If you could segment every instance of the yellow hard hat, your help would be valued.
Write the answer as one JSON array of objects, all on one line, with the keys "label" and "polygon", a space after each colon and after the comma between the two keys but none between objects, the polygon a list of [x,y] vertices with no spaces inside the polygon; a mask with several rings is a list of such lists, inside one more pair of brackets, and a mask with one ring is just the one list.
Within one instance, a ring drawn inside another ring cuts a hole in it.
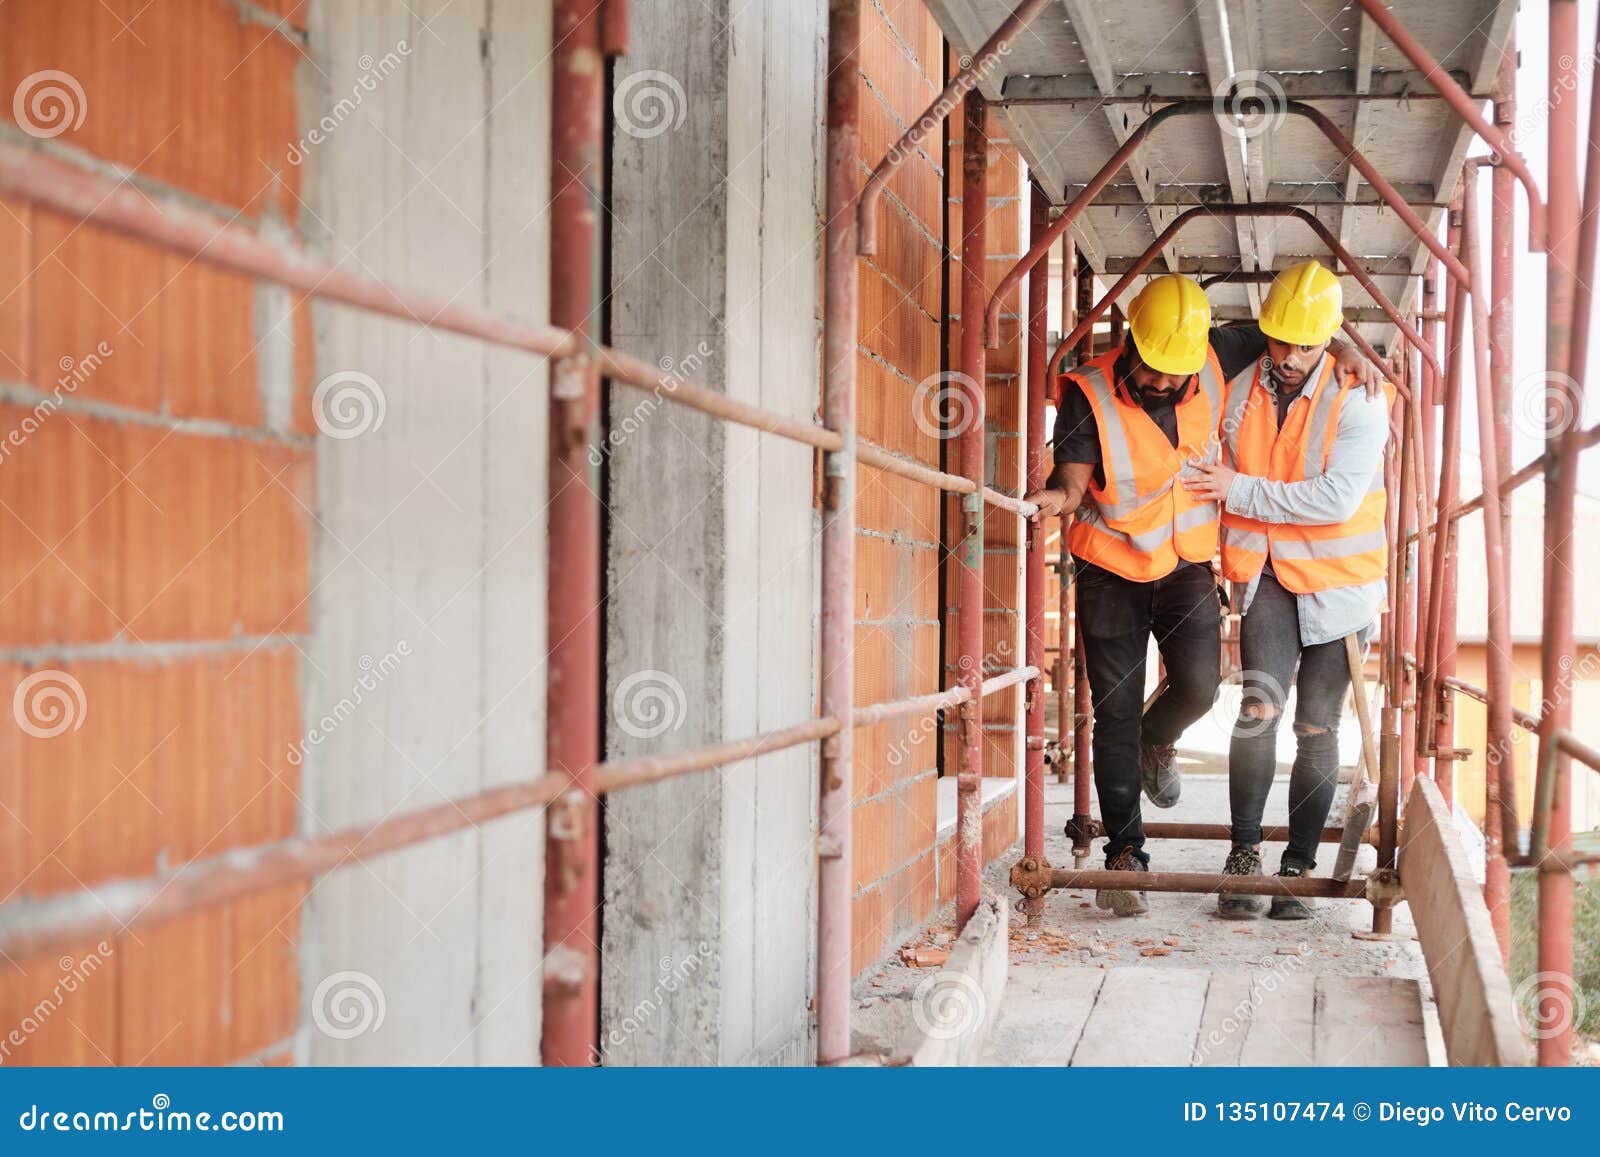
[{"label": "yellow hard hat", "polygon": [[1127,317],[1134,344],[1142,361],[1157,372],[1168,374],[1195,374],[1204,366],[1209,342],[1211,311],[1203,290],[1194,280],[1180,274],[1167,274],[1150,280],[1128,306]]},{"label": "yellow hard hat", "polygon": [[1326,342],[1338,331],[1343,320],[1341,287],[1337,276],[1313,258],[1281,272],[1277,275],[1261,308],[1259,327],[1267,336],[1289,344],[1313,346]]}]

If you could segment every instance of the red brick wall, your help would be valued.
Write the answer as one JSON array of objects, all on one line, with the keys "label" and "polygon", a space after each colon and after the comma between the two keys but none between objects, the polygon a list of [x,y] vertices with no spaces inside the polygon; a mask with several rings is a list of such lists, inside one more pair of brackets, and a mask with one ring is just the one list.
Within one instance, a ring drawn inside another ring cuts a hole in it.
[{"label": "red brick wall", "polygon": [[[946,282],[959,283],[945,253],[947,238],[958,236],[959,220],[945,203],[946,143],[936,131],[897,173],[878,206],[878,254],[860,261],[860,435],[907,457],[948,469],[933,398],[943,385],[938,376],[950,366],[941,348]],[[854,965],[860,971],[900,938],[927,921],[953,890],[953,868],[940,866],[950,849],[937,850],[938,721],[919,716],[855,732],[855,848]],[[940,496],[929,488],[864,467],[859,472],[856,659],[857,703],[864,704],[931,693],[953,682],[940,648],[941,593]],[[863,5],[862,178],[937,95],[943,83],[945,44],[921,0],[869,0]],[[991,420],[1002,479],[1018,469],[1018,418],[1014,387],[1018,346],[1012,339],[992,359]],[[1017,563],[1015,527],[996,526],[991,532],[994,550],[1011,550],[1008,560],[995,562],[987,603],[999,609],[989,629],[996,642],[1015,625],[1016,585],[1005,573]],[[1015,153],[998,148],[992,189],[1012,210],[1011,222],[992,225],[996,253],[1016,252],[1019,181]],[[1001,801],[986,818],[986,853],[994,856],[1013,843],[1016,822],[1015,801]],[[1018,701],[1013,693],[988,707],[998,726],[1007,726]],[[994,774],[1011,774],[1010,748],[989,761]],[[959,185],[959,143],[953,172]]]},{"label": "red brick wall", "polygon": [[[940,462],[937,429],[916,421],[918,385],[941,371],[943,179],[936,140],[932,139],[899,170],[878,206],[879,253],[860,261],[859,431],[862,436],[922,462]],[[857,561],[856,698],[861,705],[939,690],[939,496],[931,489],[864,466],[859,472]],[[853,845],[857,893],[853,910],[855,968],[865,968],[898,935],[925,922],[937,905],[935,855],[937,756],[934,728],[923,719],[897,720],[855,732]],[[919,0],[865,0],[861,80],[863,178],[935,96],[942,85],[942,34]]]},{"label": "red brick wall", "polygon": [[[268,429],[260,383],[253,284],[44,212],[0,200],[0,694],[14,706],[0,730],[0,897],[39,896],[170,868],[186,859],[293,834],[299,782],[286,754],[300,733],[297,644],[308,630],[309,510],[314,498],[305,310],[271,340],[295,342],[298,393],[289,430]],[[37,135],[71,123],[54,141],[136,171],[145,188],[186,193],[228,216],[298,220],[299,171],[285,163],[285,146],[299,135],[294,80],[304,26],[301,2],[256,0],[255,10],[289,20],[247,19],[227,0],[14,0],[0,9],[0,115],[15,122],[13,94],[38,91],[45,69],[67,74],[66,106],[44,103],[30,126]],[[0,1063],[219,1063],[255,1057],[280,1060],[297,1021],[298,887],[285,887],[185,918],[35,959],[0,959]],[[47,715],[50,689],[65,715]]]}]

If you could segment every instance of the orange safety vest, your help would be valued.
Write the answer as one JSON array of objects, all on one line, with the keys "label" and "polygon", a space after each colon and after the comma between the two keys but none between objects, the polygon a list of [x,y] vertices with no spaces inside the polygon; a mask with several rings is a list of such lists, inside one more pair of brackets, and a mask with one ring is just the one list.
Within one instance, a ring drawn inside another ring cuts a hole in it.
[{"label": "orange safety vest", "polygon": [[[1326,524],[1267,523],[1223,511],[1221,565],[1226,580],[1247,583],[1260,573],[1270,551],[1275,576],[1286,590],[1301,595],[1383,579],[1387,570],[1385,463],[1379,458],[1370,487],[1354,516],[1342,522]],[[1221,437],[1224,461],[1241,473],[1282,482],[1300,482],[1325,473],[1343,407],[1351,396],[1363,394],[1335,380],[1334,359],[1325,353],[1306,403],[1293,405],[1278,428],[1272,389],[1261,381],[1262,360],[1229,381],[1222,416]],[[1393,404],[1393,386],[1385,384],[1389,405]]]},{"label": "orange safety vest", "polygon": [[1176,448],[1141,406],[1127,399],[1114,387],[1114,368],[1120,348],[1085,363],[1067,377],[1083,391],[1097,420],[1104,485],[1092,484],[1068,534],[1070,553],[1132,581],[1151,582],[1172,572],[1181,560],[1209,562],[1218,550],[1219,518],[1217,503],[1198,501],[1178,480],[1188,464],[1197,459],[1216,460],[1216,432],[1224,382],[1219,361],[1208,348],[1206,362],[1175,407],[1178,435]]}]

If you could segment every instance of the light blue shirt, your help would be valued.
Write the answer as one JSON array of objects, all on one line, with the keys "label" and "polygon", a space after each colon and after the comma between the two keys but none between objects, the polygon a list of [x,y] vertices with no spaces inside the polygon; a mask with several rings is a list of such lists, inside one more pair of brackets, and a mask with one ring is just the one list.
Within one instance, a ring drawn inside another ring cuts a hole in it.
[{"label": "light blue shirt", "polygon": [[[1357,387],[1340,408],[1337,428],[1324,473],[1298,482],[1283,482],[1242,474],[1234,476],[1224,505],[1229,512],[1267,523],[1322,524],[1342,522],[1352,517],[1374,484],[1374,472],[1382,475],[1389,425],[1385,397],[1369,398]],[[1339,639],[1374,624],[1387,598],[1387,577],[1372,582],[1296,596],[1302,646],[1310,646]],[[1247,613],[1260,580],[1259,574],[1249,583],[1241,613]],[[1290,402],[1289,409],[1310,404],[1309,389]],[[1314,383],[1321,366],[1307,379]]]}]

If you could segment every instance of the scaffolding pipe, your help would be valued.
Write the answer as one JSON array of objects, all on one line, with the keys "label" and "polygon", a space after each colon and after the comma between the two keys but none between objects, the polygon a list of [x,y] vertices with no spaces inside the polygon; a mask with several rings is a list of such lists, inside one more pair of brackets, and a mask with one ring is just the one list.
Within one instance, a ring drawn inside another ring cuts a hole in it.
[{"label": "scaffolding pipe", "polygon": [[[1491,170],[1490,267],[1490,376],[1493,389],[1496,442],[1503,477],[1509,473],[1513,459],[1512,432],[1515,313],[1515,176],[1506,165],[1494,165]],[[1514,23],[1495,80],[1493,112],[1496,125],[1509,134],[1515,124],[1515,91],[1518,56]],[[1508,760],[1501,767],[1502,847],[1516,849],[1519,828],[1515,794],[1515,762]],[[1507,543],[1505,590],[1508,598],[1513,597],[1509,546],[1512,541],[1510,500],[1502,501],[1502,541]],[[1502,484],[1502,495],[1509,489]]]},{"label": "scaffolding pipe", "polygon": [[[1049,259],[1048,252],[1035,266],[1028,280],[1027,321],[1026,491],[1043,490],[1052,471],[1044,435],[1047,384]],[[1024,836],[1025,856],[1044,857],[1045,768],[1044,763],[1044,688],[1039,680],[1028,683],[1025,696],[1025,723]],[[1044,530],[1039,519],[1025,522],[1025,664],[1040,669],[1044,664],[1044,603],[1045,599]],[[1048,199],[1036,185],[1031,186],[1031,233],[1035,239],[1047,228]],[[1043,913],[1044,896],[1024,898],[1024,909],[1029,925],[1037,925]]]},{"label": "scaffolding pipe", "polygon": [[553,30],[552,173],[557,174],[551,196],[550,311],[553,324],[571,333],[580,345],[551,366],[551,414],[549,423],[547,612],[548,622],[546,773],[564,780],[562,793],[545,810],[542,1060],[548,1066],[586,1066],[594,1063],[598,1026],[599,812],[592,781],[599,756],[597,719],[600,715],[600,526],[598,497],[590,483],[589,454],[599,399],[599,366],[591,348],[601,300],[599,268],[605,66],[598,9],[590,0],[556,0]]},{"label": "scaffolding pipe", "polygon": [[[841,438],[841,450],[826,457],[823,505],[820,652],[822,714],[849,721],[854,696],[855,462],[858,321],[856,235],[860,117],[860,0],[830,0],[828,45],[823,362],[823,414],[825,424]],[[851,909],[854,885],[851,837],[852,773],[852,731],[848,726],[822,741],[817,849],[818,881],[817,1058],[821,1065],[841,1063],[851,1055],[850,1018],[853,943]]]},{"label": "scaffolding pipe", "polygon": [[1024,0],[947,84],[938,96],[889,150],[873,171],[861,192],[858,214],[858,252],[866,257],[876,253],[876,204],[892,176],[931,132],[944,125],[946,118],[959,107],[962,99],[983,80],[995,62],[1009,51],[1011,42],[1051,0]]},{"label": "scaffolding pipe", "polygon": [[1489,694],[1486,709],[1485,755],[1485,898],[1503,958],[1509,959],[1509,868],[1505,860],[1503,838],[1503,807],[1515,801],[1502,799],[1503,768],[1514,765],[1512,706],[1513,686],[1507,523],[1501,486],[1505,462],[1500,453],[1509,433],[1503,426],[1491,374],[1489,299],[1482,258],[1482,233],[1478,219],[1478,172],[1482,161],[1473,158],[1463,165],[1462,256],[1471,276],[1471,313],[1479,447],[1484,505],[1484,535],[1487,593],[1486,678]]},{"label": "scaffolding pipe", "polygon": [[[982,678],[984,585],[983,506],[969,497],[962,504],[959,549],[956,553],[958,596],[957,652],[959,681],[974,693],[959,709],[956,844],[956,927],[959,932],[977,909],[981,891],[982,841],[983,710],[976,694]],[[986,355],[980,323],[985,297],[988,204],[987,107],[982,95],[970,91],[965,98],[962,141],[961,339],[961,388],[970,394],[953,442],[964,474],[980,487],[984,478],[984,444]]]},{"label": "scaffolding pipe", "polygon": [[[1361,8],[1426,78],[1451,107],[1500,157],[1524,186],[1529,205],[1529,248],[1537,253],[1545,250],[1546,228],[1546,209],[1532,174],[1506,134],[1482,117],[1477,99],[1464,91],[1385,5],[1384,0],[1357,0]],[[1552,202],[1556,177],[1553,166],[1551,172]],[[1567,72],[1571,72],[1572,58],[1569,54]],[[1572,50],[1576,51],[1576,37],[1574,32]],[[1573,0],[1555,0],[1559,3],[1573,3]],[[1553,22],[1551,42],[1555,41]],[[1552,48],[1552,62],[1557,59]]]},{"label": "scaffolding pipe", "polygon": [[[1208,100],[1177,101],[1158,109],[1137,126],[1089,182],[1080,189],[1041,238],[1008,270],[990,297],[984,314],[986,343],[992,347],[999,344],[998,324],[1002,301],[1054,241],[1060,237],[1129,160],[1155,128],[1172,117],[1186,115],[1215,115],[1215,104]],[[1409,229],[1444,264],[1454,281],[1465,283],[1466,273],[1452,253],[1438,239],[1384,175],[1322,111],[1301,101],[1287,100],[1282,111],[1310,120],[1350,164],[1354,166]],[[1529,184],[1530,217],[1537,205],[1537,190]],[[1352,273],[1357,273],[1356,263],[1346,255],[1341,258]]]},{"label": "scaffolding pipe", "polygon": [[[1550,460],[1545,474],[1543,625],[1541,676],[1544,699],[1540,735],[1541,754],[1549,747],[1551,756],[1543,787],[1548,847],[1559,854],[1570,852],[1571,816],[1570,759],[1557,744],[1557,736],[1571,727],[1570,669],[1574,645],[1574,520],[1584,364],[1573,357],[1587,355],[1588,327],[1595,244],[1595,211],[1600,205],[1600,148],[1594,139],[1600,124],[1591,119],[1588,180],[1584,200],[1590,216],[1580,224],[1578,200],[1578,109],[1572,95],[1580,91],[1577,58],[1578,14],[1576,0],[1553,0],[1549,6],[1547,146],[1549,190],[1549,239],[1546,270],[1546,372],[1563,403],[1547,407],[1546,444]],[[1560,1010],[1573,1008],[1573,957],[1574,881],[1568,872],[1543,872],[1539,879],[1539,970],[1550,979],[1539,991],[1538,1024],[1550,1027],[1539,1034],[1538,1057],[1541,1066],[1570,1065],[1573,1019]],[[1600,110],[1600,85],[1592,85],[1592,110]]]},{"label": "scaffolding pipe", "polygon": [[1287,217],[1299,220],[1312,229],[1335,256],[1351,269],[1351,273],[1396,326],[1400,333],[1437,371],[1440,367],[1435,356],[1390,300],[1365,272],[1357,268],[1355,260],[1314,214],[1297,206],[1280,204],[1262,203],[1258,204],[1225,204],[1192,208],[1177,216],[1131,265],[1118,281],[1078,322],[1072,331],[1063,338],[1052,355],[1050,365],[1056,366],[1064,354],[1092,330],[1093,325],[1144,271],[1187,224],[1200,217]]},{"label": "scaffolding pipe", "polygon": [[[1065,579],[1069,588],[1067,593],[1073,604],[1073,780],[1074,796],[1072,834],[1075,867],[1082,867],[1091,852],[1090,830],[1092,780],[1093,774],[1092,733],[1093,719],[1091,686],[1088,681],[1086,655],[1082,640],[1081,624],[1076,615],[1076,566],[1067,544],[1067,520],[1064,516],[1062,523],[1063,553],[1069,564]],[[1085,262],[1081,271],[1077,291],[1076,319],[1081,320],[1092,308],[1094,297],[1094,272]],[[1093,356],[1092,328],[1085,330],[1077,348],[1076,356],[1080,365]]]}]

